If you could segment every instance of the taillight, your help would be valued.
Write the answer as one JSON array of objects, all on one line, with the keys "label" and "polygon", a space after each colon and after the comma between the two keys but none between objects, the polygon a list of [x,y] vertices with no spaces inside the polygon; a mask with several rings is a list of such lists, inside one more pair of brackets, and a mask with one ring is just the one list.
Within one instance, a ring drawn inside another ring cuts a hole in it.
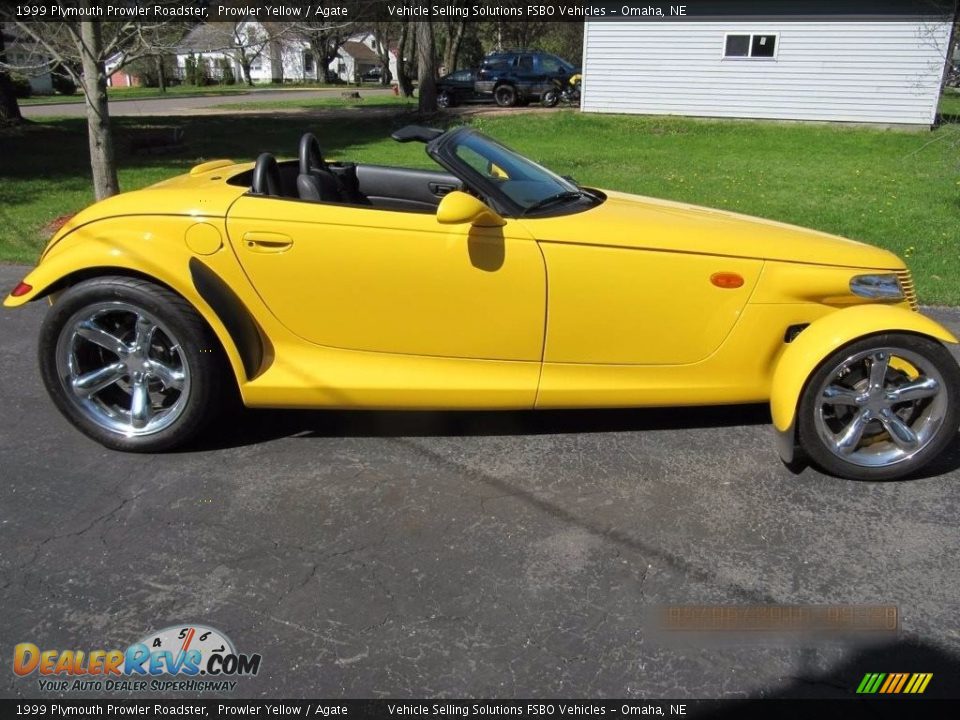
[{"label": "taillight", "polygon": [[13,297],[19,297],[27,294],[33,290],[32,286],[22,281],[10,292]]}]

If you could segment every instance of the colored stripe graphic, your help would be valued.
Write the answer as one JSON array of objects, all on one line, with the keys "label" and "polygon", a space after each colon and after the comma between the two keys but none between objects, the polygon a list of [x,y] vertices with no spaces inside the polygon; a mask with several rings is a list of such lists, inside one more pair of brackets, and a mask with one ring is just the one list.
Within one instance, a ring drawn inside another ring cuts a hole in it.
[{"label": "colored stripe graphic", "polygon": [[855,691],[859,694],[920,694],[924,693],[932,678],[932,673],[866,673]]}]

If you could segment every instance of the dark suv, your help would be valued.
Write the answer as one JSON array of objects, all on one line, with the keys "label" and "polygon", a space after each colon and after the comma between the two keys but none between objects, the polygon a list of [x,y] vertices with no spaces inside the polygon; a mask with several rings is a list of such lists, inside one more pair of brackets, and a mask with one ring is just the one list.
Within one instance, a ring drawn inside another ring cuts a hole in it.
[{"label": "dark suv", "polygon": [[477,94],[491,96],[499,106],[507,107],[528,102],[537,99],[545,92],[555,86],[555,79],[563,83],[572,75],[581,71],[570,63],[554,55],[538,50],[495,51],[484,58],[477,73],[474,88]]}]

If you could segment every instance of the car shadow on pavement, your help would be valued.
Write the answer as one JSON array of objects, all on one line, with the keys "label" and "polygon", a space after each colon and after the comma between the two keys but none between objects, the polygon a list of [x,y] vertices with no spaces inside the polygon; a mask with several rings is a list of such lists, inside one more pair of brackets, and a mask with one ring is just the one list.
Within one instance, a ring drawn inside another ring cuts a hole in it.
[{"label": "car shadow on pavement", "polygon": [[591,410],[491,411],[368,411],[346,410],[260,410],[244,409],[232,416],[230,424],[218,424],[190,450],[212,450],[243,446],[286,437],[443,437],[598,433],[757,425],[771,422],[768,406],[764,404],[730,406]]},{"label": "car shadow on pavement", "polygon": [[[748,405],[575,410],[512,411],[371,411],[349,410],[269,410],[241,408],[230,413],[231,423],[217,423],[195,443],[184,448],[184,452],[208,451],[247,446],[287,437],[309,438],[362,437],[400,438],[541,435],[628,432],[725,427],[770,424],[769,405],[763,404]],[[898,481],[918,480],[950,473],[960,468],[960,432],[943,452],[920,472]],[[787,466],[792,474],[799,474],[810,466],[801,453],[797,458]]]},{"label": "car shadow on pavement", "polygon": [[[763,703],[779,699],[847,699],[871,704],[871,717],[934,717],[929,712],[935,709],[923,703],[930,699],[960,698],[960,658],[947,650],[924,640],[912,638],[897,639],[865,646],[854,651],[846,661],[825,671],[814,650],[801,651],[800,667],[785,686],[763,690],[761,695],[724,706],[715,712],[702,715],[713,719],[752,717],[759,714],[767,715]],[[793,707],[778,705],[774,716],[778,718],[843,717],[842,707],[808,706],[801,702]],[[856,693],[866,675],[875,673],[889,676],[903,672],[908,676],[900,686],[900,693],[880,692],[881,683],[873,693]],[[903,693],[913,674],[931,673],[922,694]],[[908,710],[906,702],[918,704]],[[861,711],[861,707],[849,707],[851,711]],[[866,716],[858,712],[853,717]],[[900,608],[908,613],[910,608]]]}]

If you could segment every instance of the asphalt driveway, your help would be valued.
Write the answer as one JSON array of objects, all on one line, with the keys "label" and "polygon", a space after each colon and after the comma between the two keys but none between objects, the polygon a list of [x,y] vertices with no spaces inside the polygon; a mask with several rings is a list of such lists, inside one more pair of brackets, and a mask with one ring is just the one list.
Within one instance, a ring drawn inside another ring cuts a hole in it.
[{"label": "asphalt driveway", "polygon": [[[16,311],[0,310],[0,696],[52,696],[39,690],[36,675],[21,679],[9,671],[14,644],[28,641],[44,649],[121,649],[152,631],[183,623],[203,623],[225,632],[241,652],[262,654],[260,675],[241,679],[233,697],[530,697],[747,697],[761,695],[849,696],[865,672],[934,672],[926,695],[958,695],[960,584],[955,565],[960,552],[960,436],[930,477],[876,485],[828,478],[808,468],[794,474],[777,460],[765,407],[565,413],[418,413],[248,412],[227,418],[203,447],[178,454],[138,456],[107,451],[74,431],[46,399],[36,368],[35,345],[43,304]],[[862,604],[897,606],[901,632],[861,638],[833,635],[789,639],[746,633],[711,643],[696,637],[683,643],[653,628],[650,609],[669,604]],[[25,273],[22,267],[0,266],[0,286],[5,292]],[[935,313],[958,331],[960,312]]]},{"label": "asphalt driveway", "polygon": [[[319,89],[286,89],[280,90],[256,89],[243,93],[215,95],[180,96],[172,94],[168,97],[110,100],[110,115],[114,117],[129,116],[166,116],[193,115],[204,113],[231,114],[239,111],[226,106],[247,104],[253,102],[302,101],[318,98],[341,98],[343,92],[358,92],[364,97],[391,95],[393,90],[377,85],[365,85],[361,87],[348,86]],[[86,105],[82,102],[21,105],[22,116],[29,119],[45,117],[86,117]]]}]

